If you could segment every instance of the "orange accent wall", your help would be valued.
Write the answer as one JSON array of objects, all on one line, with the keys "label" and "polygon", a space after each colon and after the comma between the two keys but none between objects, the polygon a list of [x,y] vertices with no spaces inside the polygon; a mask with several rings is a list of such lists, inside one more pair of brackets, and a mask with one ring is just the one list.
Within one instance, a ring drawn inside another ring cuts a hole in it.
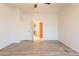
[{"label": "orange accent wall", "polygon": [[39,27],[40,31],[40,38],[43,38],[43,24],[44,23],[40,22],[40,29]]}]

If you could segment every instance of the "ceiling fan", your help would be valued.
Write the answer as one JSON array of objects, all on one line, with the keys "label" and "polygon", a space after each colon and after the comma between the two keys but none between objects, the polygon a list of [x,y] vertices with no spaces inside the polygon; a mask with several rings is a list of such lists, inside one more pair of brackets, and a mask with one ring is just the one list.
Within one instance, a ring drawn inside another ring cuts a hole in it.
[{"label": "ceiling fan", "polygon": [[[37,2],[35,5],[34,3],[34,8],[37,8],[38,4]],[[49,5],[52,3],[43,3]]]}]

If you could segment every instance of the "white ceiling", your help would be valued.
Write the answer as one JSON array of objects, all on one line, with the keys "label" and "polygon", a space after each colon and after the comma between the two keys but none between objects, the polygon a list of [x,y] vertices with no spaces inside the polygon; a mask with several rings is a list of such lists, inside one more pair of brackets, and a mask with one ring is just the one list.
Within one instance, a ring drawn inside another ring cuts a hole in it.
[{"label": "white ceiling", "polygon": [[65,5],[67,4],[65,3],[66,4],[62,3],[52,3],[48,5],[43,3],[39,3],[37,8],[34,8],[34,3],[9,3],[6,5],[13,7],[21,9],[23,12],[59,12],[60,9]]}]

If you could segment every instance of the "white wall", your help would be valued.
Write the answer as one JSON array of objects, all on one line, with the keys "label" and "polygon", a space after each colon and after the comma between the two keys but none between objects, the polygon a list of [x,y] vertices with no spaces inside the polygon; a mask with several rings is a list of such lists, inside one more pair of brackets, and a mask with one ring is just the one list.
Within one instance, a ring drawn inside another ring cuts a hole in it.
[{"label": "white wall", "polygon": [[[69,4],[64,7],[62,9],[59,14],[59,16],[58,18],[58,14],[54,13],[39,13],[39,15],[43,21],[44,24],[43,25],[44,29],[43,27],[44,36],[44,40],[55,40],[59,39],[59,41],[60,41],[73,49],[79,52],[79,45],[78,47],[79,43],[79,4]],[[9,7],[8,6],[4,4],[0,4],[0,49],[12,43],[15,43],[20,41],[21,40],[32,40],[32,22],[35,18],[36,20],[36,15],[37,15],[36,13],[32,13],[22,14],[21,15],[20,10]]]},{"label": "white wall", "polygon": [[[43,21],[44,25],[43,23],[43,28],[44,40],[57,40],[58,36],[57,38],[58,32],[57,28],[58,30],[57,26],[57,22],[58,18],[57,20],[57,14],[55,13],[39,13],[39,16],[37,16],[37,13],[26,13],[28,14],[23,14],[23,20],[21,22],[22,26],[21,24],[22,31],[20,32],[24,35],[22,35],[22,40],[32,40],[32,21],[35,19],[37,19],[40,17]],[[38,17],[38,18],[37,18],[37,17]]]},{"label": "white wall", "polygon": [[62,9],[59,15],[58,26],[58,31],[59,29],[58,33],[59,31],[58,37],[59,35],[58,39],[59,37],[59,41],[60,41],[73,49],[79,52],[79,4],[69,4],[64,7]]},{"label": "white wall", "polygon": [[[0,49],[3,48],[8,45],[12,43],[17,43],[21,41],[19,40],[32,40],[32,20],[35,19],[36,19],[37,13],[32,13],[22,14],[20,10],[18,9],[16,9],[12,7],[10,7],[4,4],[0,4]],[[57,34],[58,36],[57,31],[58,31],[57,28],[57,15],[55,12],[54,14],[50,13],[40,13],[40,17],[42,18],[44,23],[43,25],[44,29],[43,27],[44,35],[44,40],[57,40]]]},{"label": "white wall", "polygon": [[18,35],[17,32],[18,31],[17,28],[17,18],[18,20],[17,15],[17,10],[9,7],[8,6],[4,4],[0,4],[0,49],[10,44],[18,41],[17,38],[18,38],[17,35]]}]

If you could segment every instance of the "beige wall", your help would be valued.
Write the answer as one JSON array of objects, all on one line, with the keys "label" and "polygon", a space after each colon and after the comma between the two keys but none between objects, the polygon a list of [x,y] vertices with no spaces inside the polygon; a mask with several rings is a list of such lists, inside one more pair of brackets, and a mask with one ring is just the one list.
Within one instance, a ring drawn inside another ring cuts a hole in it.
[{"label": "beige wall", "polygon": [[17,21],[18,17],[17,19],[17,10],[9,7],[4,4],[0,4],[0,48],[2,48],[10,44],[18,41],[17,38],[18,38],[17,34],[18,36],[17,31],[17,27],[18,29],[17,24],[18,24]]},{"label": "beige wall", "polygon": [[[57,14],[55,13],[38,13],[40,14],[34,13],[28,13],[26,14],[27,13],[23,14],[23,20],[21,22],[22,25],[20,26],[22,27],[21,31],[22,35],[21,33],[22,40],[32,40],[32,21],[35,19],[39,19],[39,17],[43,20],[43,30],[44,38],[42,39],[47,40],[57,40],[58,38],[58,30],[57,25],[58,27],[57,23],[58,17],[57,19]],[[38,14],[39,16],[37,16]]]},{"label": "beige wall", "polygon": [[58,33],[59,38],[58,36],[59,41],[60,41],[73,49],[79,52],[79,4],[70,4],[66,5],[66,6],[62,8],[61,12],[59,14],[58,26],[58,30],[59,34]]}]

